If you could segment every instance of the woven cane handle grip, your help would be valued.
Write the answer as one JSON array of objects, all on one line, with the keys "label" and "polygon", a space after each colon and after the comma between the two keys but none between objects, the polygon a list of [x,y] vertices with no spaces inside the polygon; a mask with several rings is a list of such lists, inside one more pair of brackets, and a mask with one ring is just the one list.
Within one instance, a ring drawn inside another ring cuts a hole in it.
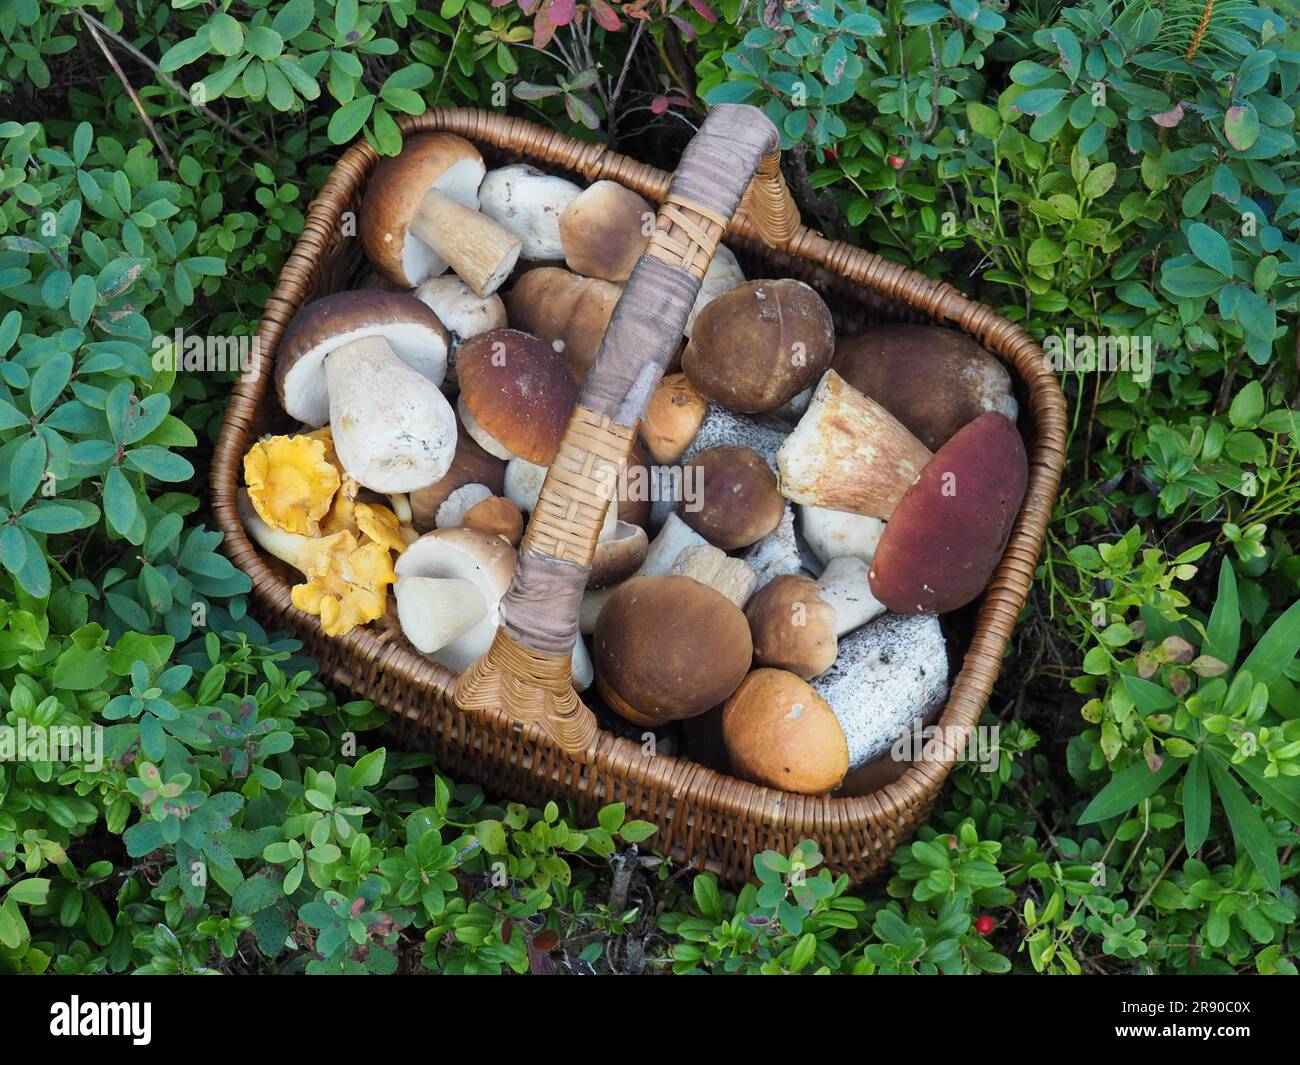
[{"label": "woven cane handle grip", "polygon": [[574,695],[568,681],[569,658],[577,638],[578,610],[605,513],[616,494],[619,471],[629,455],[638,424],[670,358],[681,341],[686,319],[717,246],[746,196],[747,215],[756,230],[777,245],[788,240],[799,220],[779,172],[778,132],[762,112],[747,106],[723,105],[714,109],[687,147],[656,219],[656,227],[620,298],[557,455],[549,469],[521,547],[513,581],[500,606],[501,629],[494,647],[468,669],[458,684],[455,700],[463,708],[497,706],[512,720],[537,724],[557,743],[576,757],[590,750],[597,733],[593,714]]}]

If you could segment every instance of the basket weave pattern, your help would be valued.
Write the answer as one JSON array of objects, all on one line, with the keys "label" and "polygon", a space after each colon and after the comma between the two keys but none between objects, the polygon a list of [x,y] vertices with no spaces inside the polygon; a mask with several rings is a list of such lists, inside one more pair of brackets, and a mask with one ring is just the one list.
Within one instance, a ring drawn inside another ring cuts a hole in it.
[{"label": "basket weave pattern", "polygon": [[[432,750],[443,773],[474,780],[509,798],[534,803],[570,800],[579,818],[590,819],[605,803],[624,802],[628,817],[650,820],[661,828],[648,844],[675,859],[713,870],[731,885],[749,879],[754,855],[765,849],[787,850],[805,837],[818,840],[830,868],[861,882],[880,871],[890,853],[924,819],[960,748],[960,736],[977,722],[991,692],[1008,639],[1027,596],[1062,475],[1067,424],[1064,397],[1038,346],[1023,330],[946,284],[800,226],[780,251],[765,243],[788,231],[794,209],[774,164],[765,159],[724,239],[748,263],[747,276],[793,276],[813,284],[844,322],[923,321],[958,328],[1001,358],[1017,382],[1030,465],[1028,489],[1003,558],[979,606],[973,632],[938,723],[944,727],[941,756],[915,763],[899,780],[867,796],[836,798],[794,795],[751,784],[672,755],[647,756],[641,745],[605,732],[590,733],[591,715],[575,716],[588,755],[574,759],[538,728],[507,718],[498,708],[504,695],[491,684],[469,697],[462,677],[461,709],[451,703],[456,677],[418,653],[395,631],[369,625],[336,639],[324,636],[316,619],[292,607],[289,583],[247,539],[235,511],[244,453],[262,432],[283,423],[271,384],[276,347],[289,320],[304,303],[352,284],[362,256],[354,232],[360,194],[378,156],[362,142],[345,151],[311,208],[302,233],[263,312],[254,364],[233,389],[212,468],[212,501],[229,557],[253,579],[253,611],[268,627],[287,628],[319,662],[322,680],[373,701],[392,716],[399,742]],[[579,181],[616,180],[656,204],[662,204],[672,175],[600,146],[586,144],[523,120],[475,110],[437,109],[399,123],[404,136],[435,130],[454,131],[475,143],[493,163],[519,160]],[[579,407],[570,428],[582,428],[582,446],[564,452],[556,462],[563,471],[529,526],[528,540],[584,562],[612,487],[607,481],[612,457],[626,452],[625,430]],[[528,662],[503,645],[512,708],[529,698],[563,700],[567,694],[547,662]],[[588,543],[559,544],[553,537],[579,520],[595,524]]]}]

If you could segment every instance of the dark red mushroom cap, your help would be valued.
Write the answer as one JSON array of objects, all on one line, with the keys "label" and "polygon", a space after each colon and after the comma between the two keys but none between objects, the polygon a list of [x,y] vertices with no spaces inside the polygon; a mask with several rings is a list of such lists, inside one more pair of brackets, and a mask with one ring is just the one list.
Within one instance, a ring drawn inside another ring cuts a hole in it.
[{"label": "dark red mushroom cap", "polygon": [[890,611],[901,614],[947,613],[974,600],[986,586],[1002,554],[1027,487],[1028,467],[1023,442],[1013,423],[1001,413],[987,412],[964,426],[935,455],[895,509],[882,535],[869,576],[871,591]]}]

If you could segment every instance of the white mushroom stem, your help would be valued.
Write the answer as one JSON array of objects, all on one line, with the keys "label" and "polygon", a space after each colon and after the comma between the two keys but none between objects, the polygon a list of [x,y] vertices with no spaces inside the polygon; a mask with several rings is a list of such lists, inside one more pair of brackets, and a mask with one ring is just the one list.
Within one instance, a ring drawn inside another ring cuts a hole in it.
[{"label": "white mushroom stem", "polygon": [[582,636],[580,633],[575,642],[574,650],[571,659],[571,679],[573,687],[580,692],[585,690],[594,682],[594,667]]},{"label": "white mushroom stem", "polygon": [[439,481],[450,468],[456,437],[455,415],[439,388],[428,378],[405,364],[383,338],[369,335],[340,345],[325,358],[325,372],[330,404],[330,424],[335,451],[342,465],[361,485],[383,494],[411,492]]},{"label": "white mushroom stem", "polygon": [[730,556],[715,546],[706,544],[686,548],[678,554],[670,569],[671,574],[687,576],[713,589],[728,598],[738,607],[743,609],[755,590],[758,578],[753,568],[744,560]]},{"label": "white mushroom stem", "polygon": [[414,520],[409,500],[405,493],[388,495],[390,506],[400,525],[401,524],[409,524]]},{"label": "white mushroom stem", "polygon": [[479,297],[494,293],[513,269],[522,247],[520,239],[498,223],[435,188],[426,193],[409,223],[409,230],[431,247]]},{"label": "white mushroom stem", "polygon": [[841,557],[830,560],[818,581],[821,598],[835,610],[837,638],[858,628],[885,612],[885,607],[871,593],[868,576],[870,565],[858,557]]},{"label": "white mushroom stem", "polygon": [[508,459],[504,475],[504,490],[506,497],[518,507],[522,512],[529,513],[535,508],[548,468],[517,457]]},{"label": "white mushroom stem", "polygon": [[423,654],[433,654],[469,630],[488,613],[488,605],[480,589],[471,581],[458,578],[438,578],[410,576],[399,578],[395,587],[399,622],[408,640]]},{"label": "white mushroom stem", "polygon": [[245,530],[255,543],[272,556],[294,567],[305,575],[310,565],[318,559],[321,540],[270,526],[257,513],[246,491],[241,488],[237,494],[237,513]]}]

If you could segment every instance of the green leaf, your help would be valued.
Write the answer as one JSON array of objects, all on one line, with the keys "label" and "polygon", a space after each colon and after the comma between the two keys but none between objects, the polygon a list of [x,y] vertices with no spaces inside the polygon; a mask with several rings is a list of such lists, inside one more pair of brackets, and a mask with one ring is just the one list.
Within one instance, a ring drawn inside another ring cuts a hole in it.
[{"label": "green leaf", "polygon": [[375,99],[372,94],[365,94],[342,106],[333,114],[328,125],[327,134],[333,144],[344,144],[353,139],[365,124],[370,115]]},{"label": "green leaf", "polygon": [[1207,837],[1211,818],[1211,808],[1208,770],[1206,760],[1208,756],[1199,751],[1189,759],[1188,771],[1183,780],[1183,800],[1186,853],[1193,855],[1204,843]]},{"label": "green leaf", "polygon": [[97,289],[94,277],[88,274],[81,274],[73,282],[68,302],[68,313],[78,327],[84,327],[89,320],[94,310],[97,297]]},{"label": "green leaf", "polygon": [[1256,807],[1247,799],[1239,784],[1217,755],[1210,749],[1209,771],[1218,795],[1227,815],[1237,848],[1246,852],[1262,875],[1268,888],[1276,895],[1281,893],[1281,876],[1277,852],[1268,829]]},{"label": "green leaf", "polygon": [[1206,642],[1201,652],[1227,664],[1230,669],[1234,667],[1239,647],[1241,624],[1235,575],[1230,559],[1226,555],[1222,561],[1219,577],[1217,598],[1206,627]]},{"label": "green leaf", "polygon": [[1178,705],[1178,699],[1174,694],[1161,686],[1139,677],[1124,675],[1122,679],[1123,687],[1132,699],[1140,714],[1145,717],[1151,714],[1172,709]]},{"label": "green leaf", "polygon": [[611,834],[617,833],[624,823],[626,812],[626,807],[624,803],[613,803],[605,806],[598,813],[598,825]]},{"label": "green leaf", "polygon": [[1243,152],[1248,151],[1258,140],[1260,129],[1258,114],[1253,105],[1248,103],[1229,107],[1224,115],[1224,131],[1226,139],[1235,150]]},{"label": "green leaf", "polygon": [[14,883],[8,890],[6,899],[27,905],[40,905],[46,903],[50,882],[47,878],[27,878]]},{"label": "green leaf", "polygon": [[1194,222],[1188,227],[1187,234],[1190,249],[1198,260],[1225,277],[1233,277],[1233,267],[1230,248],[1227,241],[1221,234],[1204,223]]},{"label": "green leaf", "polygon": [[136,492],[121,469],[115,466],[110,468],[104,479],[103,508],[109,526],[120,534],[126,535],[134,523],[139,512]]},{"label": "green leaf", "polygon": [[244,47],[244,31],[242,26],[234,17],[224,12],[217,12],[209,17],[207,24],[210,46],[221,55],[227,57],[237,55]]},{"label": "green leaf", "polygon": [[503,823],[498,820],[483,820],[476,824],[474,833],[486,853],[493,855],[505,854],[508,850],[508,841]]},{"label": "green leaf", "polygon": [[1119,773],[1097,794],[1080,816],[1079,824],[1090,824],[1105,820],[1123,813],[1151,795],[1174,775],[1186,761],[1166,756],[1159,770],[1152,772],[1144,761],[1140,761]]},{"label": "green leaf", "polygon": [[45,476],[47,457],[47,448],[44,438],[39,435],[33,435],[25,440],[18,448],[11,462],[9,470],[9,499],[11,507],[15,510],[21,509],[33,496]]},{"label": "green leaf", "polygon": [[160,68],[165,72],[171,72],[191,63],[205,55],[211,50],[205,35],[201,34],[178,43],[167,50],[159,61]]},{"label": "green leaf", "polygon": [[1235,428],[1248,428],[1255,425],[1264,412],[1265,400],[1262,386],[1259,380],[1252,380],[1236,394],[1229,409],[1229,420]]},{"label": "green leaf", "polygon": [[1249,671],[1254,680],[1270,685],[1294,659],[1300,648],[1300,601],[1296,601],[1271,625],[1242,664],[1241,671]]}]

